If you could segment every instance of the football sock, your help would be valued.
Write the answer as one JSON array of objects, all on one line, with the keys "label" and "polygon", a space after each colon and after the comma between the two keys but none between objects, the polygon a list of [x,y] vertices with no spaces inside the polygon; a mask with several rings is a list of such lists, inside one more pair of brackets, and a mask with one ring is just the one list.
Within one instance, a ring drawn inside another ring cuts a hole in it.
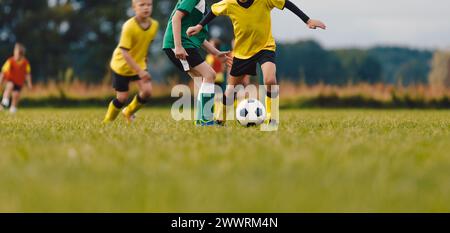
[{"label": "football sock", "polygon": [[223,94],[222,101],[219,101],[215,102],[214,111],[215,115],[215,119],[219,121],[225,121],[226,119],[225,112],[226,114],[226,104],[225,106],[226,96],[224,95]]},{"label": "football sock", "polygon": [[265,98],[266,112],[267,113],[266,118],[268,120],[274,120],[277,122],[279,122],[279,94],[278,90],[276,91],[267,91],[267,94]]},{"label": "football sock", "polygon": [[214,84],[210,83],[202,83],[197,98],[197,111],[196,120],[207,121],[213,121],[214,119],[214,99],[215,95],[214,88]]},{"label": "football sock", "polygon": [[126,117],[130,117],[136,113],[136,112],[148,101],[142,98],[138,95],[136,95],[133,99],[131,103],[124,109],[123,113],[124,113]]},{"label": "football sock", "polygon": [[111,122],[115,120],[120,112],[120,109],[125,105],[118,100],[119,99],[115,99],[110,102],[107,112],[103,121],[105,123]]},{"label": "football sock", "polygon": [[[234,105],[235,102],[233,98],[230,98],[225,95],[223,95],[222,101],[219,106],[221,106],[217,108],[219,109],[217,112],[216,119],[217,119],[224,122],[228,119],[233,119],[232,117],[233,111],[234,113],[233,109],[230,108],[235,106]],[[226,116],[229,114],[230,114],[228,117]]]}]

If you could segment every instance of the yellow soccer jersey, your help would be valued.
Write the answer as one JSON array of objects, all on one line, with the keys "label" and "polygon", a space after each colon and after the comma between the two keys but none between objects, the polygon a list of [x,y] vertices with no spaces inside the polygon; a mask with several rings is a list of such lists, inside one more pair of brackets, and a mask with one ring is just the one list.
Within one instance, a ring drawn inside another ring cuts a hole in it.
[{"label": "yellow soccer jersey", "polygon": [[158,21],[151,19],[151,26],[147,29],[143,29],[139,24],[134,17],[125,22],[123,26],[119,44],[115,50],[110,64],[112,70],[116,73],[123,76],[133,76],[138,75],[127,63],[122,54],[121,49],[127,49],[132,58],[136,61],[140,68],[147,69],[147,65],[146,63],[149,47],[151,43],[156,36],[158,31],[159,25]]},{"label": "yellow soccer jersey", "polygon": [[255,0],[251,6],[246,8],[238,4],[237,0],[222,0],[222,1],[212,5],[211,9],[214,15],[218,16],[223,15],[228,16],[231,20],[233,24],[235,37],[235,45],[234,56],[240,59],[247,59],[251,57],[262,50],[276,51],[276,46],[275,41],[272,35],[271,24],[271,10],[275,7],[279,9],[283,9],[285,4],[285,0]]}]

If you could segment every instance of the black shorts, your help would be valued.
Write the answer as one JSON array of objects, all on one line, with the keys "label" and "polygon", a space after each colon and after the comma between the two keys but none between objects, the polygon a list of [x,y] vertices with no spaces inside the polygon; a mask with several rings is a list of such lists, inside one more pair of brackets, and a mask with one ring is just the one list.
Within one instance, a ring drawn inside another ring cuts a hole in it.
[{"label": "black shorts", "polygon": [[[185,48],[186,51],[188,55],[186,59],[190,67],[191,68],[195,67],[199,65],[205,61],[205,60],[201,55],[199,52],[199,49],[195,48]],[[175,54],[172,49],[164,49],[164,50],[168,57],[174,65],[184,72],[185,71],[182,64],[180,60],[175,57]]]},{"label": "black shorts", "polygon": [[18,85],[14,83],[13,86],[13,91],[20,92],[21,92],[23,86],[22,85]]},{"label": "black shorts", "polygon": [[13,85],[13,91],[17,92],[21,92],[21,91],[23,87],[23,85],[19,85],[15,83],[12,81],[7,80],[7,83],[12,83]]},{"label": "black shorts", "polygon": [[112,84],[114,89],[118,92],[128,92],[129,90],[129,83],[131,82],[140,80],[139,76],[138,75],[132,76],[123,76],[118,74],[113,71],[112,74]]},{"label": "black shorts", "polygon": [[257,62],[261,65],[267,62],[270,62],[275,63],[275,61],[276,55],[274,51],[266,50],[262,50],[253,56],[247,59],[241,59],[234,57],[232,67],[230,73],[231,75],[236,77],[246,75],[256,75],[257,67]]}]

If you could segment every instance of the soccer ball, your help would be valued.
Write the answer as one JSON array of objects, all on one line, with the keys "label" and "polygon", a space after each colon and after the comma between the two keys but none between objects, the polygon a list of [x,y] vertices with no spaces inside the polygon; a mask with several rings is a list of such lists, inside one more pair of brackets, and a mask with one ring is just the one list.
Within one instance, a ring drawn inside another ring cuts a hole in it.
[{"label": "soccer ball", "polygon": [[255,126],[259,125],[264,122],[266,115],[266,111],[264,106],[259,100],[255,99],[246,99],[242,101],[241,101],[237,107],[236,110],[236,118],[239,123],[243,126],[249,127],[250,126]]}]

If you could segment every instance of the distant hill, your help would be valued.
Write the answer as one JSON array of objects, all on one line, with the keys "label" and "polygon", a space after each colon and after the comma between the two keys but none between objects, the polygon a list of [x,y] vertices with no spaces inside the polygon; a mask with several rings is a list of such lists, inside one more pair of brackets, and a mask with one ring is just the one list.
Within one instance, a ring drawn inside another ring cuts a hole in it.
[{"label": "distant hill", "polygon": [[326,50],[314,41],[301,41],[296,43],[278,44],[278,68],[279,76],[289,80],[304,82],[308,84],[313,84],[321,82],[331,84],[340,84],[364,82],[373,83],[380,82],[392,84],[400,83],[404,85],[424,83],[427,83],[427,78],[430,71],[430,64],[432,56],[432,51],[420,50],[398,47],[376,47],[369,49],[346,49]]}]

